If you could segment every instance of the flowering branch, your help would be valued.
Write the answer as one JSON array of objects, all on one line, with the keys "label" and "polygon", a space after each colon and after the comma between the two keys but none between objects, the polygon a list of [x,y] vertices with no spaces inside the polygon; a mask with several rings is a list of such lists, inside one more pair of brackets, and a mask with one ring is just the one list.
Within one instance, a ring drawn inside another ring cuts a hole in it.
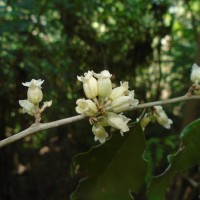
[{"label": "flowering branch", "polygon": [[128,82],[121,82],[119,87],[112,88],[112,84],[111,79],[112,75],[106,69],[99,74],[89,71],[82,76],[77,76],[78,80],[83,83],[83,89],[85,94],[88,99],[83,98],[76,101],[77,105],[75,109],[77,113],[82,115],[75,116],[47,123],[40,123],[41,119],[41,115],[44,110],[52,105],[52,101],[44,102],[42,107],[40,109],[39,104],[43,99],[42,87],[41,86],[44,81],[40,79],[38,80],[33,79],[29,82],[21,83],[28,88],[27,95],[27,99],[23,100],[19,100],[19,103],[25,113],[35,117],[35,123],[25,130],[20,132],[1,141],[0,142],[0,148],[37,132],[81,120],[87,117],[92,127],[92,133],[93,131],[95,141],[99,140],[100,143],[104,143],[109,135],[107,132],[105,127],[109,126],[116,129],[120,130],[122,137],[125,132],[129,131],[129,126],[126,124],[131,120],[121,113],[121,112],[139,109],[143,109],[152,107],[151,112],[145,113],[137,120],[144,130],[150,121],[154,123],[156,121],[165,128],[169,129],[173,121],[167,117],[167,116],[161,105],[195,99],[200,99],[200,67],[195,64],[192,67],[191,79],[193,84],[189,89],[186,95],[171,99],[147,103],[139,104],[139,100],[134,98],[135,95],[134,90],[129,90]]},{"label": "flowering branch", "polygon": [[[28,128],[16,134],[5,139],[0,141],[0,148],[8,145],[14,142],[31,135],[41,131],[44,130],[72,123],[83,119],[87,117],[84,116],[82,115],[79,115],[75,116],[51,122],[45,123],[41,123],[39,124],[35,123]],[[200,96],[190,95],[185,95],[180,97],[179,97],[161,101],[157,101],[153,102],[140,104],[135,106],[131,110],[143,109],[148,108],[159,105],[169,104],[184,101],[198,99],[200,99]]]}]

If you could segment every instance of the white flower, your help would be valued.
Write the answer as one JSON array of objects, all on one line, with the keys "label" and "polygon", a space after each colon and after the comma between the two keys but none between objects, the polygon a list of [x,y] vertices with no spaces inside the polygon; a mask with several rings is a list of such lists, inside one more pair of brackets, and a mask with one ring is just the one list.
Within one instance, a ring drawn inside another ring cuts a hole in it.
[{"label": "white flower", "polygon": [[43,106],[46,107],[50,107],[52,104],[52,100],[48,101],[47,101],[43,103]]},{"label": "white flower", "polygon": [[126,124],[132,119],[128,118],[124,115],[122,114],[124,113],[120,113],[119,115]]},{"label": "white flower", "polygon": [[114,128],[119,129],[122,136],[123,136],[123,133],[129,131],[129,128],[127,124],[130,119],[129,119],[123,115],[119,115],[115,113],[111,112],[107,112],[106,115],[105,114],[108,124]]},{"label": "white flower", "polygon": [[36,110],[36,109],[35,105],[30,102],[27,100],[19,100],[19,103],[22,108],[23,108],[23,112],[26,113],[27,113],[32,116],[35,114]]},{"label": "white flower", "polygon": [[96,97],[97,95],[98,97],[98,90],[97,81],[93,76],[94,72],[92,71],[88,71],[88,73],[84,73],[84,78],[82,75],[81,77],[77,76],[77,79],[82,82],[83,82],[83,87],[85,94],[87,98],[92,99]]},{"label": "white flower", "polygon": [[108,138],[108,133],[106,131],[103,126],[99,125],[94,125],[92,128],[92,132],[93,132],[95,136],[94,139],[95,141],[99,140],[100,143],[105,143],[107,136]]},{"label": "white flower", "polygon": [[82,99],[78,99],[76,102],[77,105],[79,105],[75,108],[77,113],[82,114],[86,116],[93,116],[98,112],[97,108],[95,104],[92,100],[86,99],[88,100]]},{"label": "white flower", "polygon": [[39,79],[39,80],[32,79],[30,82],[22,83],[24,86],[29,87],[27,94],[28,98],[29,101],[34,104],[37,104],[42,101],[43,97],[43,92],[42,94],[41,86],[44,81],[44,80]]},{"label": "white flower", "polygon": [[127,94],[128,93],[128,89],[129,87],[128,82],[121,82],[121,84],[120,82],[121,86],[114,88],[111,93],[110,98],[112,100],[113,100],[121,96],[123,96]]},{"label": "white flower", "polygon": [[136,99],[134,99],[134,91],[130,91],[129,94],[129,96],[121,96],[113,100],[111,104],[112,108],[115,113],[119,113],[130,109],[131,108],[132,108],[138,104],[140,102]]},{"label": "white flower", "polygon": [[26,82],[21,84],[27,87],[40,87],[41,88],[42,83],[43,85],[44,80],[39,79],[37,80],[33,79],[29,82]]},{"label": "white flower", "polygon": [[162,106],[155,106],[154,109],[155,107],[156,116],[155,116],[159,124],[168,129],[172,126],[170,125],[174,123],[173,122],[171,119],[169,119],[165,112],[162,108]]},{"label": "white flower", "polygon": [[98,78],[98,95],[101,97],[109,97],[111,93],[112,89],[112,84],[110,78],[113,76],[108,72],[110,71],[105,70],[103,71],[99,74],[94,73],[96,74],[93,75],[97,78]]},{"label": "white flower", "polygon": [[191,77],[191,81],[192,81],[196,84],[198,84],[200,81],[200,66],[196,65],[198,64],[193,64],[192,68]]}]

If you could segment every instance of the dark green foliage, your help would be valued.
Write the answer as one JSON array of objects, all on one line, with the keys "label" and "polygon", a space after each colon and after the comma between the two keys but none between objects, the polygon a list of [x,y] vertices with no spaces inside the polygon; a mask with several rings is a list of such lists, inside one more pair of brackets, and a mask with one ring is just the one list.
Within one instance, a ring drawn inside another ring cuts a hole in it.
[{"label": "dark green foliage", "polygon": [[76,175],[79,172],[85,172],[88,178],[81,180],[76,190],[71,197],[72,200],[84,200],[101,199],[108,200],[112,199],[119,200],[127,200],[131,199],[130,192],[139,193],[141,188],[144,183],[144,179],[146,172],[146,163],[143,159],[143,155],[145,148],[145,139],[142,131],[139,125],[137,125],[131,129],[129,133],[126,133],[124,137],[117,133],[114,133],[113,137],[109,141],[102,145],[93,148],[89,151],[85,153],[80,154],[74,157],[72,164],[72,170],[71,168],[72,175]]},{"label": "dark green foliage", "polygon": [[[136,97],[141,101],[159,100],[162,93],[173,96],[183,95],[190,85],[189,76],[191,66],[194,60],[199,64],[198,49],[199,0],[177,2],[170,0],[94,0],[83,1],[79,0],[68,1],[58,0],[1,0],[0,5],[0,140],[30,126],[35,120],[24,113],[23,115],[17,100],[26,98],[26,90],[21,83],[34,79],[44,79],[43,89],[45,100],[53,100],[53,106],[43,114],[42,122],[51,121],[75,115],[75,103],[77,99],[83,97],[82,85],[76,81],[76,76],[82,74],[89,69],[99,72],[103,69],[107,69],[113,74],[112,79],[118,86],[120,81],[129,81],[131,89],[135,89]],[[0,199],[32,200],[39,199],[53,200],[58,199],[67,199],[76,186],[75,179],[71,179],[68,172],[72,157],[77,153],[84,151],[94,145],[91,127],[86,120],[81,122],[46,131],[39,135],[30,137],[0,150]],[[172,149],[167,146],[167,142],[173,143],[174,139],[163,136],[163,129],[148,127],[147,132],[148,145],[147,153],[151,162],[147,178],[150,182],[153,172],[161,172],[165,165],[164,157],[171,153]],[[172,116],[173,106],[168,110],[174,122],[172,133],[180,132],[183,117],[188,115],[181,115],[185,104],[176,104],[176,117]],[[126,114],[135,121],[141,111],[132,112]],[[169,37],[169,44],[165,44],[165,37]],[[177,7],[178,12],[172,12]],[[20,172],[21,166],[25,171]]]},{"label": "dark green foliage", "polygon": [[170,163],[168,167],[165,172],[157,177],[154,178],[148,190],[148,199],[151,200],[164,200],[167,187],[169,187],[170,184],[175,175],[184,173],[185,172],[191,167],[195,165],[200,164],[200,158],[199,154],[200,150],[200,119],[198,119],[186,127],[183,131],[180,136],[181,141],[181,145],[177,153],[168,156],[169,162]]}]

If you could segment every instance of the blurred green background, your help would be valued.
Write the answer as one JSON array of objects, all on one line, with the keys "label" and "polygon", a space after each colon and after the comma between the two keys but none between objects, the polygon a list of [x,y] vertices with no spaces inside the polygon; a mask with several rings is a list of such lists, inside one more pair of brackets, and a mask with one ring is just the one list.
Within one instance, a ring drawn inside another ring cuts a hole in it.
[{"label": "blurred green background", "polygon": [[[47,109],[43,115],[43,122],[51,121],[76,115],[75,110],[75,103],[77,98],[83,97],[82,84],[77,82],[77,75],[81,75],[88,70],[99,72],[105,68],[113,74],[112,81],[117,85],[122,81],[129,81],[131,89],[135,90],[136,96],[142,103],[184,95],[191,84],[190,79],[191,66],[195,62],[200,65],[200,2],[196,0],[120,0],[42,0],[38,1],[32,0],[0,0],[0,139],[10,136],[26,128],[33,123],[34,119],[23,113],[18,103],[18,99],[26,99],[26,88],[21,84],[34,78],[46,80],[43,85],[44,100],[54,100],[51,108]],[[77,153],[87,150],[95,144],[89,123],[85,120],[42,132],[17,142],[0,150],[0,200],[20,200],[24,199],[31,200],[46,200],[69,199],[69,195],[76,187],[78,180],[70,179],[69,168],[72,157]],[[174,123],[170,130],[166,130],[158,125],[150,125],[145,131],[148,142],[146,156],[150,162],[148,179],[151,179],[151,174],[160,174],[167,165],[167,155],[175,151],[178,146],[178,133],[189,123],[200,115],[198,100],[190,102],[183,102],[165,106],[166,111]],[[176,177],[173,187],[168,193],[168,199],[185,199],[183,192],[190,186],[180,177]],[[127,114],[134,120],[141,114],[141,110]],[[195,191],[191,189],[186,199],[193,199]],[[176,183],[182,183],[176,191]],[[194,168],[190,176],[196,175]]]}]

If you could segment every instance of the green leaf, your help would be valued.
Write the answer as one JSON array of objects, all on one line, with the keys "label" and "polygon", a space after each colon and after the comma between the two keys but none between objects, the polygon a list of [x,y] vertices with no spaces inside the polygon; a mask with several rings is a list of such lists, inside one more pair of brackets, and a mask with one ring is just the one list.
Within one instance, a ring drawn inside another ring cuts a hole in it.
[{"label": "green leaf", "polygon": [[130,192],[138,193],[143,185],[147,167],[146,163],[143,159],[143,154],[146,146],[144,135],[139,125],[134,126],[129,133],[126,133],[124,137],[117,133],[108,141],[105,144],[97,146],[93,148],[89,151],[85,153],[80,154],[74,157],[71,170],[72,175],[76,175],[79,170],[87,173],[88,177],[80,182],[75,192],[71,196],[71,200],[92,200],[96,199],[101,200],[109,200],[113,199],[118,200],[127,200],[131,199]]},{"label": "green leaf", "polygon": [[165,198],[165,193],[167,188],[170,184],[174,176],[179,173],[184,173],[186,170],[195,165],[200,164],[200,158],[199,154],[200,150],[200,119],[194,121],[183,130],[180,136],[181,142],[181,146],[177,152],[177,153],[173,154],[168,157],[170,164],[164,173],[154,178],[150,186],[147,194],[148,198],[148,200],[164,200]]}]

